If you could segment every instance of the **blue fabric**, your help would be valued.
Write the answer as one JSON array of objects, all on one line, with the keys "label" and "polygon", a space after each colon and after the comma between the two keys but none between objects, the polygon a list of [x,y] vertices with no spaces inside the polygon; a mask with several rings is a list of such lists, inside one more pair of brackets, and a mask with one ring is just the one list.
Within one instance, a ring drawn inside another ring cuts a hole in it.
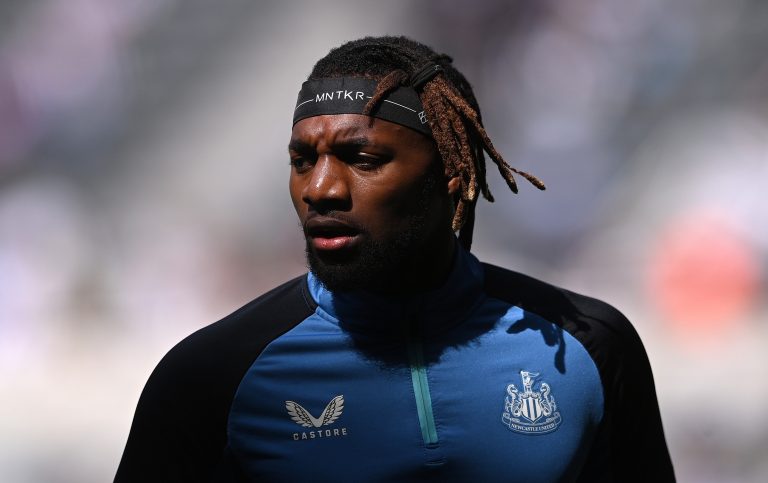
[{"label": "blue fabric", "polygon": [[[437,291],[413,297],[386,297],[363,292],[338,294],[329,292],[312,274],[307,275],[310,293],[318,305],[315,313],[270,343],[244,375],[229,413],[228,447],[249,479],[275,481],[566,481],[576,479],[603,416],[603,391],[596,365],[582,345],[556,325],[518,307],[488,296],[483,289],[483,268],[474,256],[459,249],[447,283]],[[418,413],[407,343],[415,337],[424,363],[437,437],[436,444],[425,445]],[[515,401],[518,414],[517,423],[508,424]],[[547,401],[556,403],[549,416],[542,415]]]}]

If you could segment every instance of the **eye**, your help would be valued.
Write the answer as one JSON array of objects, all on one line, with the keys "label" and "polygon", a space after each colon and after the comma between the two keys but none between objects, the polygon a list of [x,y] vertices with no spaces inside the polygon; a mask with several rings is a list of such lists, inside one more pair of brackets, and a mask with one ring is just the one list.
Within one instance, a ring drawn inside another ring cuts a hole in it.
[{"label": "eye", "polygon": [[312,164],[311,160],[310,160],[305,157],[297,155],[291,156],[291,157],[289,162],[293,169],[300,173],[305,172],[311,168]]},{"label": "eye", "polygon": [[355,156],[354,160],[354,164],[357,168],[365,170],[374,170],[379,168],[384,162],[381,158],[366,154],[360,153]]},{"label": "eye", "polygon": [[388,158],[378,155],[362,152],[350,152],[345,154],[344,161],[357,169],[364,171],[374,171],[378,169],[388,161]]}]

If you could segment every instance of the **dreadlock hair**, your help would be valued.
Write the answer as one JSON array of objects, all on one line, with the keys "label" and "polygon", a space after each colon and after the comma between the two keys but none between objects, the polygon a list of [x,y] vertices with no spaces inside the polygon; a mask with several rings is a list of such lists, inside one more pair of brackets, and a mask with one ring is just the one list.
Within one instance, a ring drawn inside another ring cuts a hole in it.
[{"label": "dreadlock hair", "polygon": [[452,222],[452,229],[459,232],[459,240],[467,250],[471,248],[475,206],[480,192],[490,202],[494,201],[486,180],[485,151],[490,156],[510,189],[517,194],[517,185],[513,174],[517,173],[542,190],[546,187],[536,176],[511,167],[493,146],[482,123],[479,106],[469,83],[461,72],[452,66],[452,57],[437,53],[427,46],[402,36],[384,36],[380,37],[367,37],[349,42],[333,49],[315,64],[308,80],[346,76],[370,78],[378,81],[377,87],[365,108],[364,115],[375,111],[385,96],[400,86],[413,84],[414,76],[424,72],[424,68],[434,68],[433,76],[422,85],[415,86],[420,98],[447,176],[451,178],[458,176],[460,180],[460,189]]}]

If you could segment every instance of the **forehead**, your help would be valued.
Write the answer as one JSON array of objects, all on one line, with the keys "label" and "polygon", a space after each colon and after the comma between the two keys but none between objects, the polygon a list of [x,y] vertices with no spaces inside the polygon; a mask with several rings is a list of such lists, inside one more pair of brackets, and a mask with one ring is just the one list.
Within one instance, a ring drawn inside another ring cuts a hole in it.
[{"label": "forehead", "polygon": [[306,144],[316,145],[321,143],[334,144],[352,138],[368,140],[369,144],[382,144],[390,147],[403,149],[414,148],[422,149],[427,146],[433,146],[432,139],[423,134],[404,126],[388,121],[359,114],[334,114],[314,116],[300,120],[293,126],[291,138],[291,142],[300,141]]}]

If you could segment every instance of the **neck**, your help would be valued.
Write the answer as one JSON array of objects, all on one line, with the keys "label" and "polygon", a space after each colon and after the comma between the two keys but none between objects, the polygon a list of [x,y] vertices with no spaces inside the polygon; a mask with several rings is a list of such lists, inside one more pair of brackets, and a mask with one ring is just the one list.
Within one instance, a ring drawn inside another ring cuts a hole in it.
[{"label": "neck", "polygon": [[393,280],[370,291],[379,293],[393,295],[419,294],[436,289],[443,285],[448,277],[452,268],[457,243],[453,232],[449,233],[428,241],[412,256],[405,260],[401,269],[393,275]]}]

